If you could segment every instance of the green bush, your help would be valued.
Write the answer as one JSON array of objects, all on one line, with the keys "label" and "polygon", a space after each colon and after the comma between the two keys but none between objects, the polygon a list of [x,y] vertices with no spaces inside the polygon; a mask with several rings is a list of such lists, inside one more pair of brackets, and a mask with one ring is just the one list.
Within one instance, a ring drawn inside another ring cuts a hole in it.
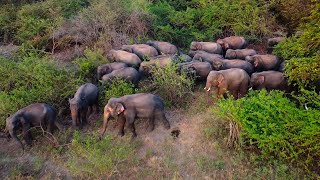
[{"label": "green bush", "polygon": [[114,79],[111,84],[106,84],[101,88],[104,88],[100,91],[102,95],[101,97],[104,98],[99,101],[101,102],[100,104],[106,105],[109,99],[113,97],[120,97],[126,95],[134,94],[136,90],[134,85],[125,81],[121,79]]},{"label": "green bush", "polygon": [[297,83],[301,87],[319,87],[320,77],[320,31],[319,27],[320,19],[320,3],[314,6],[310,16],[306,18],[307,24],[301,24],[299,28],[302,32],[302,35],[296,35],[287,39],[275,47],[275,54],[284,59],[286,64],[285,72],[289,79],[293,83]]},{"label": "green bush", "polygon": [[[277,91],[268,92],[264,90],[262,91],[258,91],[250,92],[247,97],[235,101],[231,99],[221,100],[214,109],[214,112],[221,118],[236,123],[240,130],[240,143],[244,146],[255,146],[260,150],[262,158],[270,160],[276,159],[283,160],[293,163],[310,170],[320,165],[319,161],[320,149],[318,145],[320,142],[320,123],[319,121],[320,113],[319,109],[310,108],[307,110],[297,107],[296,104],[285,97],[283,92]],[[318,103],[320,102],[318,98]]]},{"label": "green bush", "polygon": [[46,58],[41,58],[34,56],[23,58],[20,62],[15,62],[0,57],[0,79],[1,83],[0,88],[0,126],[2,129],[5,125],[5,121],[7,114],[11,114],[24,107],[32,103],[41,102],[47,103],[53,106],[58,110],[62,110],[68,108],[68,98],[71,97],[82,82],[75,74],[75,73],[58,66],[53,62]]},{"label": "green bush", "polygon": [[230,0],[226,1],[224,0],[208,1],[204,0],[194,1],[184,1],[181,4],[173,1],[158,1],[150,6],[150,12],[154,15],[153,30],[154,28],[155,39],[169,41],[181,47],[188,47],[191,41],[212,41],[221,36],[226,36],[234,34],[244,36],[250,40],[258,40],[270,34],[270,30],[274,29],[275,23],[273,18],[268,15],[268,5],[261,1],[236,0],[236,1]]},{"label": "green bush", "polygon": [[80,74],[81,77],[88,80],[95,81],[97,77],[96,76],[96,71],[98,66],[109,63],[109,61],[102,55],[102,51],[98,49],[94,51],[89,49],[86,49],[84,53],[85,53],[85,57],[80,57],[73,61],[74,64],[76,64],[79,70]]},{"label": "green bush", "polygon": [[140,90],[143,91],[153,91],[164,99],[167,106],[174,106],[178,107],[182,105],[186,105],[187,100],[192,96],[193,92],[192,92],[194,85],[194,80],[189,78],[186,73],[181,73],[183,74],[178,73],[178,67],[174,65],[170,65],[163,67],[156,65],[158,66],[152,66],[151,69],[151,76],[150,83],[151,83],[150,87]]},{"label": "green bush", "polygon": [[128,139],[124,139],[112,138],[111,136],[107,136],[100,141],[97,141],[97,138],[93,135],[81,136],[80,132],[75,132],[73,137],[72,144],[68,153],[68,159],[67,163],[71,171],[77,176],[82,178],[97,179],[103,178],[110,177],[115,169],[113,168],[120,168],[121,164],[127,164],[132,161],[135,153],[136,145]]}]

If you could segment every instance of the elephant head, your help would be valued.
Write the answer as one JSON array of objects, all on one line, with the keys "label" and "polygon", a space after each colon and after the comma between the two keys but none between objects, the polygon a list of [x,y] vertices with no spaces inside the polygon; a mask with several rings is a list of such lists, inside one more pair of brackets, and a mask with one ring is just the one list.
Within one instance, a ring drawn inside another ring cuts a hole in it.
[{"label": "elephant head", "polygon": [[252,74],[252,77],[250,79],[250,88],[251,86],[254,90],[255,89],[263,84],[264,84],[265,80],[265,76],[261,75]]},{"label": "elephant head", "polygon": [[108,54],[107,55],[107,59],[112,60],[110,61],[114,61],[116,57],[115,58],[116,54],[116,51],[114,50],[110,50]]},{"label": "elephant head", "polygon": [[252,56],[246,56],[245,59],[246,61],[252,64],[253,64],[254,60],[254,57]]},{"label": "elephant head", "polygon": [[79,99],[77,98],[69,99],[70,108],[71,112],[72,121],[75,122],[77,122],[81,116],[80,113],[85,109],[86,105],[86,103],[87,103],[85,98],[84,97],[80,97]]},{"label": "elephant head", "polygon": [[192,42],[191,45],[190,49],[193,50],[201,50],[202,48],[201,43],[197,42]]},{"label": "elephant head", "polygon": [[131,45],[124,45],[120,48],[123,50],[128,52],[133,53],[133,49],[132,49]]},{"label": "elephant head", "polygon": [[219,71],[217,70],[221,70],[223,66],[223,64],[222,60],[216,60],[212,62],[213,69]]},{"label": "elephant head", "polygon": [[110,66],[111,65],[106,64],[106,65],[99,66],[97,69],[97,75],[99,80],[101,79],[103,75],[111,73],[113,70]]},{"label": "elephant head", "polygon": [[114,117],[118,117],[119,115],[125,111],[125,108],[122,102],[118,101],[118,99],[116,98],[112,98],[108,101],[107,105],[104,108],[103,125],[103,127],[100,133],[100,139],[101,139],[105,132],[107,127],[110,116]]},{"label": "elephant head", "polygon": [[227,43],[222,39],[219,39],[215,42],[218,43],[224,50],[229,49],[229,44]]},{"label": "elephant head", "polygon": [[16,133],[17,129],[21,126],[21,124],[20,120],[23,119],[24,121],[23,115],[21,114],[16,114],[12,116],[9,116],[6,120],[6,129],[9,133],[12,138],[19,143],[24,153],[24,147],[22,143],[17,136],[17,131]]},{"label": "elephant head", "polygon": [[211,89],[212,88],[220,88],[224,85],[225,81],[225,78],[222,73],[211,71],[209,75],[208,76],[207,82],[206,83],[206,87],[204,89],[209,92]]}]

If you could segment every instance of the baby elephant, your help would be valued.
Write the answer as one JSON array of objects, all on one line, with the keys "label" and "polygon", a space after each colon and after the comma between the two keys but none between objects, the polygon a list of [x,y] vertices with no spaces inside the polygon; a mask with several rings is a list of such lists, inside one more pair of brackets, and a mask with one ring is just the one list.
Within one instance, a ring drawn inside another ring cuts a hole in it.
[{"label": "baby elephant", "polygon": [[262,72],[260,71],[276,70],[279,68],[280,62],[280,61],[276,56],[267,54],[268,55],[260,55],[248,56],[244,59],[247,61],[251,63],[254,67],[255,71]]},{"label": "baby elephant", "polygon": [[220,45],[216,43],[212,42],[192,42],[190,48],[193,52],[194,51],[200,50],[205,51],[209,53],[216,54],[222,54],[222,49]]},{"label": "baby elephant", "polygon": [[91,83],[87,83],[83,85],[75,92],[74,98],[70,99],[69,100],[72,119],[73,126],[74,128],[80,125],[80,127],[85,124],[87,123],[87,117],[88,111],[90,108],[91,112],[88,113],[91,114],[94,108],[94,112],[98,112],[98,108],[99,106],[98,102],[99,98],[99,91],[97,87],[93,84]]},{"label": "baby elephant", "polygon": [[132,45],[124,45],[120,48],[123,50],[132,53],[136,54],[141,60],[142,60],[149,57],[153,57],[158,55],[158,51],[153,47],[145,44],[136,44]]},{"label": "baby elephant", "polygon": [[217,71],[211,71],[208,76],[207,78],[206,87],[204,88],[208,93],[209,95],[209,91],[213,88],[217,89],[217,94],[219,98],[223,96],[226,91],[229,91],[233,96],[236,99],[240,98],[247,94],[250,78],[248,74],[243,70],[238,68],[234,68],[225,70]]},{"label": "baby elephant", "polygon": [[168,42],[154,41],[149,41],[145,44],[147,44],[153,47],[157,50],[160,55],[163,54],[167,55],[171,55],[178,54],[179,53],[178,48],[174,45]]},{"label": "baby elephant", "polygon": [[254,71],[254,69],[252,65],[248,62],[241,60],[233,59],[235,60],[219,60],[219,59],[212,62],[213,69],[218,71],[219,70],[224,70],[232,68],[239,68],[245,70],[250,76]]},{"label": "baby elephant", "polygon": [[218,38],[217,43],[221,45],[222,48],[226,51],[228,49],[242,49],[246,47],[248,43],[246,41],[244,37],[238,36],[229,36],[231,37],[227,37],[223,39],[219,39]]},{"label": "baby elephant", "polygon": [[139,66],[141,62],[140,58],[136,55],[136,54],[121,50],[110,50],[108,55],[108,59],[110,60],[124,63],[132,67],[139,67]]},{"label": "baby elephant", "polygon": [[250,80],[250,85],[253,89],[254,90],[262,90],[260,89],[273,90],[275,89],[280,90],[289,90],[287,81],[284,76],[283,73],[275,71],[262,71],[264,72],[257,73],[253,73]]},{"label": "baby elephant", "polygon": [[132,136],[135,137],[137,136],[135,129],[134,123],[136,118],[143,118],[149,120],[149,125],[148,130],[151,131],[154,129],[155,124],[155,120],[160,120],[163,122],[166,129],[170,129],[170,124],[166,118],[164,110],[164,102],[159,96],[148,93],[138,93],[140,94],[135,94],[123,96],[119,98],[111,98],[108,102],[104,109],[104,115],[103,126],[100,133],[100,139],[102,138],[107,128],[108,122],[110,116],[115,117],[119,117],[118,121],[119,127],[119,135],[124,136],[124,128],[125,122],[128,122],[128,126],[132,133]]},{"label": "baby elephant", "polygon": [[130,67],[126,67],[128,68],[124,68],[112,71],[111,73],[107,74],[102,77],[102,80],[105,84],[105,82],[109,82],[109,83],[115,79],[120,78],[118,79],[122,79],[137,86],[138,83],[140,79],[140,75],[138,71],[134,68]]},{"label": "baby elephant", "polygon": [[42,128],[47,130],[51,133],[53,133],[54,127],[56,127],[63,131],[63,128],[61,124],[56,121],[56,114],[57,116],[55,109],[47,104],[41,103],[36,103],[28,106],[18,111],[17,112],[6,119],[6,128],[9,132],[10,136],[16,140],[21,146],[21,147],[24,151],[24,147],[21,141],[18,139],[17,134],[17,130],[21,128],[22,130],[23,138],[28,145],[32,144],[31,143],[31,138],[32,140],[30,129],[32,127],[42,127]]},{"label": "baby elephant", "polygon": [[123,68],[128,67],[127,64],[126,64],[122,62],[116,62],[107,64],[99,66],[98,65],[97,72],[97,76],[98,80],[101,80],[102,76],[106,75],[104,74],[108,74],[110,73],[114,70],[120,69]]},{"label": "baby elephant", "polygon": [[238,59],[245,60],[245,57],[248,56],[252,56],[257,54],[257,52],[253,49],[238,49],[234,50],[232,49],[228,49],[226,52],[225,58],[228,59]]}]

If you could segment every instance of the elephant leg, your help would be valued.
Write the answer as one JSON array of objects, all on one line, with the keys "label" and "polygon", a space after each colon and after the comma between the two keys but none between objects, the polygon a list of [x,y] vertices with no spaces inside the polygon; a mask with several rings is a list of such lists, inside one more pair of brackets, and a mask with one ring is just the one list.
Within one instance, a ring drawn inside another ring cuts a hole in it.
[{"label": "elephant leg", "polygon": [[155,122],[153,121],[155,121],[155,117],[153,117],[149,118],[149,119],[147,131],[149,132],[153,131],[155,126]]},{"label": "elephant leg", "polygon": [[232,94],[235,100],[238,99],[239,94],[239,90],[234,90],[233,89]]},{"label": "elephant leg", "polygon": [[22,129],[23,133],[23,138],[25,141],[27,145],[31,145],[32,141],[31,133],[30,131],[30,127],[31,127],[29,123],[25,123],[24,125],[23,123],[23,131]]},{"label": "elephant leg", "polygon": [[217,93],[218,91],[217,96],[219,99],[222,98],[226,90],[223,88],[218,88]]},{"label": "elephant leg", "polygon": [[241,98],[245,96],[248,92],[248,86],[249,82],[247,81],[246,81],[242,83],[241,84],[239,88],[239,98]]},{"label": "elephant leg", "polygon": [[166,117],[164,112],[162,111],[160,111],[158,117],[159,115],[159,117],[162,121],[164,125],[164,126],[166,129],[170,129],[170,124]]},{"label": "elephant leg", "polygon": [[123,136],[124,134],[124,128],[126,120],[126,117],[125,119],[124,115],[121,114],[118,118],[117,122],[119,126],[119,130],[118,135]]},{"label": "elephant leg", "polygon": [[132,133],[132,138],[138,137],[137,136],[137,134],[136,134],[134,122],[131,123],[130,122],[128,126]]},{"label": "elephant leg", "polygon": [[54,126],[54,122],[50,121],[48,125],[48,132],[52,134],[53,134]]},{"label": "elephant leg", "polygon": [[82,125],[86,125],[87,123],[87,116],[88,108],[84,109],[86,110],[83,110],[81,117],[82,118],[81,121]]}]

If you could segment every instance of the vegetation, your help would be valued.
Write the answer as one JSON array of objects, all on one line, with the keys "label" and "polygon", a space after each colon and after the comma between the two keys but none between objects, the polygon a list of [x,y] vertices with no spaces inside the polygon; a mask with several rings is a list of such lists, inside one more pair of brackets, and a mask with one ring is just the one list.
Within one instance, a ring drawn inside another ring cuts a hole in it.
[{"label": "vegetation", "polygon": [[264,90],[259,92],[251,92],[248,96],[237,101],[230,99],[220,101],[214,111],[221,118],[229,120],[231,124],[235,123],[232,130],[230,128],[229,142],[239,139],[240,146],[254,146],[258,148],[261,153],[261,157],[270,160],[278,159],[294,163],[309,170],[319,166],[319,159],[320,149],[314,144],[319,144],[319,135],[320,130],[319,121],[320,111],[317,109],[309,108],[308,110],[296,107],[296,104],[285,97],[283,92],[275,91],[268,93]]}]

